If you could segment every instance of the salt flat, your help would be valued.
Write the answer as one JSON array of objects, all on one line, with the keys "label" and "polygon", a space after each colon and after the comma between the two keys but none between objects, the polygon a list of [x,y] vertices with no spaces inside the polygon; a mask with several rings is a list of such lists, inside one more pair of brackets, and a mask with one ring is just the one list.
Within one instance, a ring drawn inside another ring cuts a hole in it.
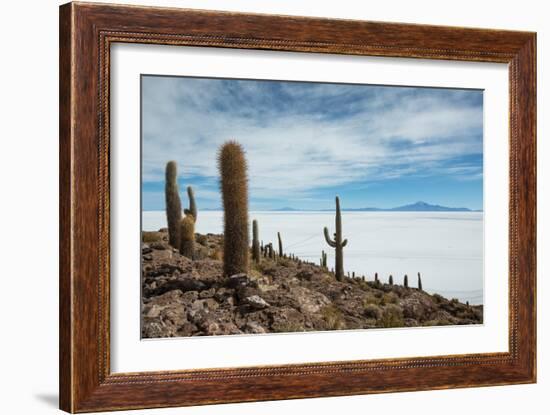
[{"label": "salt flat", "polygon": [[[371,281],[376,271],[384,283],[391,273],[395,283],[402,283],[404,274],[409,274],[409,286],[416,286],[417,272],[421,273],[424,290],[432,293],[436,292],[448,298],[454,297],[475,304],[483,304],[483,212],[349,212],[343,211],[342,215],[343,237],[348,239],[348,244],[344,251],[344,266],[346,271],[366,276]],[[331,235],[334,231],[334,212],[270,212],[249,212],[250,220],[258,219],[261,241],[277,243],[277,231],[281,232],[285,252],[294,254],[304,259],[318,263],[323,249],[327,252],[329,267],[334,264],[334,250],[328,246],[323,237],[323,227],[327,226]],[[223,211],[200,211],[195,231],[202,233],[223,233]],[[143,211],[142,216],[143,230],[151,231],[166,227],[166,220],[164,211]]]}]

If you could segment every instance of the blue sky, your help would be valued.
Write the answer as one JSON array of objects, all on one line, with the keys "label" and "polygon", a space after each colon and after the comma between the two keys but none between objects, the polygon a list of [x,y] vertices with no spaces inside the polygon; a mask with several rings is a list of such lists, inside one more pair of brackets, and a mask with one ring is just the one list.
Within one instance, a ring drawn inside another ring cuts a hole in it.
[{"label": "blue sky", "polygon": [[216,157],[219,146],[231,138],[238,141],[245,147],[249,168],[250,210],[270,210],[285,207],[304,209],[331,209],[334,205],[334,196],[339,195],[344,208],[376,207],[387,208],[421,201],[448,206],[483,209],[483,91],[449,89],[271,81],[208,79],[180,77],[142,76],[142,205],[144,210],[164,210],[164,170],[167,160],[177,160],[179,168],[179,183],[183,198],[186,185],[194,186],[198,207],[213,209],[221,207]]}]

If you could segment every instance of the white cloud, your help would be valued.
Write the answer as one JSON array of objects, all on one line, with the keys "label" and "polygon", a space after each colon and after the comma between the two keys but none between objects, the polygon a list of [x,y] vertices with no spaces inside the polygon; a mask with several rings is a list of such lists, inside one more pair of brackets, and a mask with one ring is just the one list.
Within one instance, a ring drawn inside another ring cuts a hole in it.
[{"label": "white cloud", "polygon": [[[448,160],[470,154],[482,154],[482,110],[480,104],[471,105],[471,95],[463,91],[442,92],[430,90],[419,91],[409,88],[373,88],[369,91],[362,87],[282,83],[275,92],[259,82],[243,82],[222,85],[220,81],[193,79],[149,77],[144,80],[143,142],[143,180],[148,181],[163,181],[165,161],[173,159],[178,161],[181,177],[199,176],[217,181],[216,155],[220,145],[231,138],[239,141],[247,151],[251,192],[258,198],[307,198],[312,189],[368,180],[388,179],[413,174],[429,174],[436,171],[457,176],[476,177],[479,173],[475,166],[447,167]],[[218,197],[217,193],[204,187],[200,197]]]}]

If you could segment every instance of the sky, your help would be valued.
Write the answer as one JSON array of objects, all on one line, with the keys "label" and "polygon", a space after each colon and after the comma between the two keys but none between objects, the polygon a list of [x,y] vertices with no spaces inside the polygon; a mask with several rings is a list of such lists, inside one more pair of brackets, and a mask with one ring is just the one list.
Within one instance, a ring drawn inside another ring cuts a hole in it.
[{"label": "sky", "polygon": [[334,209],[334,197],[338,194],[343,208],[379,207],[390,208],[420,201],[452,207],[464,207],[477,210],[483,208],[483,91],[475,90],[254,80],[215,79],[142,75],[142,210],[164,210],[164,168],[170,159],[178,162],[180,191],[183,205],[187,205],[185,187],[193,186],[199,209],[218,209],[221,205],[217,156],[220,146],[229,139],[243,144],[248,162],[250,210],[275,210],[288,207],[307,210]]}]

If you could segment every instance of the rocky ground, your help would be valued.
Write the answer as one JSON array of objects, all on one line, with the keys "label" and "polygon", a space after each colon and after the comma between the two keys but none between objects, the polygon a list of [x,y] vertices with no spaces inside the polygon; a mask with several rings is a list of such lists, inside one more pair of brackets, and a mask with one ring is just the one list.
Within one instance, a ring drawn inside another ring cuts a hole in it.
[{"label": "rocky ground", "polygon": [[262,258],[261,264],[252,264],[249,273],[224,278],[222,272],[222,235],[197,235],[196,258],[191,260],[181,255],[168,244],[166,229],[158,232],[143,232],[142,252],[142,338],[287,332],[448,325],[481,324],[483,317],[483,306],[470,306],[416,289],[349,278],[341,282],[336,280],[333,274],[319,266],[287,258]]}]

